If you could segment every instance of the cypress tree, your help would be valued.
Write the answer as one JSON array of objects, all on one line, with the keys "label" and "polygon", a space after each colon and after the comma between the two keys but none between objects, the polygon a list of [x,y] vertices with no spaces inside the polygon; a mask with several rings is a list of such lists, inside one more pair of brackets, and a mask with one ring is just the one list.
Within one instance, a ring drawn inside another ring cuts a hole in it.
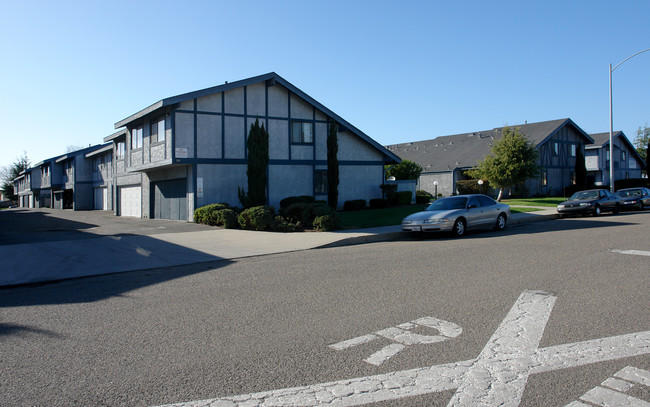
[{"label": "cypress tree", "polygon": [[328,162],[327,171],[328,193],[328,205],[334,209],[336,209],[338,202],[339,169],[339,164],[337,155],[338,151],[337,130],[337,125],[335,119],[329,118],[329,130],[327,140],[327,164]]},{"label": "cypress tree", "polygon": [[583,155],[582,150],[579,145],[575,147],[577,147],[575,167],[575,173],[576,185],[581,188],[585,187],[586,181],[587,172],[586,167],[584,153]]},{"label": "cypress tree", "polygon": [[260,126],[258,118],[251,127],[247,142],[248,154],[247,165],[248,193],[246,193],[240,189],[239,194],[240,201],[245,208],[266,205],[267,173],[267,168],[269,160],[269,136],[263,124]]}]

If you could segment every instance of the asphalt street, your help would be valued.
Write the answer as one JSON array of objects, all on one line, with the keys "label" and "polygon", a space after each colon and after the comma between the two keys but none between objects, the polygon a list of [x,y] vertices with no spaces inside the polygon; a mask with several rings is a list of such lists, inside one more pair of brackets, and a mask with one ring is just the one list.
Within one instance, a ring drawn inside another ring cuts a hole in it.
[{"label": "asphalt street", "polygon": [[[616,394],[650,402],[650,385],[643,384],[643,372],[650,372],[650,255],[650,212],[546,221],[513,227],[503,233],[479,232],[457,239],[441,236],[311,250],[73,280],[38,286],[0,289],[0,405],[23,406],[70,405],[151,406],[219,398],[239,400],[255,406],[253,394],[303,386],[316,397],[339,397],[340,404],[373,403],[377,405],[442,406],[468,395],[482,397],[474,390],[487,382],[491,397],[510,396],[512,406],[560,406],[613,393],[612,386],[629,383]],[[443,365],[448,382],[435,383],[439,375],[417,369]],[[352,346],[331,347],[360,337]]]}]

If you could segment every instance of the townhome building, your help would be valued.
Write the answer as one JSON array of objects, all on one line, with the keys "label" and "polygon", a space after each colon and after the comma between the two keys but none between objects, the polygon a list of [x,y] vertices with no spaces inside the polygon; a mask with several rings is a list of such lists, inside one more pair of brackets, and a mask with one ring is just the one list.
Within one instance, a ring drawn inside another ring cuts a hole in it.
[{"label": "townhome building", "polygon": [[[437,192],[447,196],[457,192],[456,181],[466,179],[465,171],[473,168],[489,154],[494,143],[502,137],[504,126],[495,129],[438,137],[434,139],[387,146],[388,149],[403,159],[414,161],[424,168],[418,180],[418,188],[433,193]],[[585,155],[585,145],[593,143],[593,139],[569,118],[510,126],[508,127],[515,128],[533,144],[538,152],[538,165],[540,169],[538,177],[528,180],[523,187],[525,195],[563,195],[566,187],[575,183],[575,165],[579,150]]]},{"label": "townhome building", "polygon": [[247,190],[247,138],[252,124],[257,120],[269,132],[269,152],[267,204],[278,207],[281,200],[289,196],[306,195],[327,200],[327,137],[330,119],[337,123],[339,174],[339,207],[347,200],[380,198],[385,164],[401,161],[398,157],[348,122],[275,73],[268,74],[163,99],[116,123],[117,132],[103,140],[112,143],[114,167],[111,204],[117,215],[192,221],[194,208],[217,202],[239,206],[238,189]]},{"label": "townhome building", "polygon": [[[585,154],[587,174],[587,183],[598,185],[610,185],[610,147],[609,132],[604,133],[590,134],[594,141],[592,145],[587,146]],[[614,159],[614,180],[634,178],[642,178],[642,171],[645,166],[643,160],[625,134],[621,131],[615,131],[612,136],[614,146],[612,155]]]}]

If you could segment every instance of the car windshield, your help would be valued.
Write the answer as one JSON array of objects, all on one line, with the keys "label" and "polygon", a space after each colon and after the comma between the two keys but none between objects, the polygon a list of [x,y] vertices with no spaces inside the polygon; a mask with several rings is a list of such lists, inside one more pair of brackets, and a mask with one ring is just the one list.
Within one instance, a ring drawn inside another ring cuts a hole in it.
[{"label": "car windshield", "polygon": [[598,199],[599,195],[597,190],[593,191],[583,191],[577,192],[570,197],[569,200],[579,200],[594,199]]},{"label": "car windshield", "polygon": [[642,195],[641,190],[624,190],[616,192],[616,196],[617,195],[623,198],[632,197],[638,197]]},{"label": "car windshield", "polygon": [[467,201],[467,197],[450,197],[444,198],[438,200],[434,202],[425,209],[428,211],[450,210],[459,209],[464,209],[466,205]]}]

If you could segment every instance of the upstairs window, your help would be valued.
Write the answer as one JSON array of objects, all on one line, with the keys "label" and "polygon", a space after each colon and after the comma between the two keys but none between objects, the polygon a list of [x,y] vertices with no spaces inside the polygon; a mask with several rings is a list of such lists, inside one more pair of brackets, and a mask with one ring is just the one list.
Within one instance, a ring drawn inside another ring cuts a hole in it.
[{"label": "upstairs window", "polygon": [[547,186],[548,184],[548,174],[546,170],[543,170],[541,174],[542,178],[541,179],[541,185],[543,186]]},{"label": "upstairs window", "polygon": [[626,161],[627,158],[626,151],[621,151],[621,161]]},{"label": "upstairs window", "polygon": [[577,153],[576,148],[577,148],[576,144],[571,144],[571,157],[576,157],[576,151]]},{"label": "upstairs window", "polygon": [[155,120],[150,123],[151,138],[151,142],[154,143],[161,142],[165,140],[165,121],[164,117]]},{"label": "upstairs window", "polygon": [[553,151],[552,149],[553,156],[558,156],[559,154],[559,144],[558,142],[554,142],[553,145]]},{"label": "upstairs window", "polygon": [[131,150],[142,148],[143,144],[142,143],[143,130],[141,126],[140,127],[132,129],[131,132]]},{"label": "upstairs window", "polygon": [[123,142],[118,142],[116,148],[116,159],[118,159],[119,160],[124,158],[125,154],[125,142],[121,141]]},{"label": "upstairs window", "polygon": [[309,122],[303,122],[293,121],[292,124],[292,129],[291,142],[294,144],[313,144],[313,123]]}]

